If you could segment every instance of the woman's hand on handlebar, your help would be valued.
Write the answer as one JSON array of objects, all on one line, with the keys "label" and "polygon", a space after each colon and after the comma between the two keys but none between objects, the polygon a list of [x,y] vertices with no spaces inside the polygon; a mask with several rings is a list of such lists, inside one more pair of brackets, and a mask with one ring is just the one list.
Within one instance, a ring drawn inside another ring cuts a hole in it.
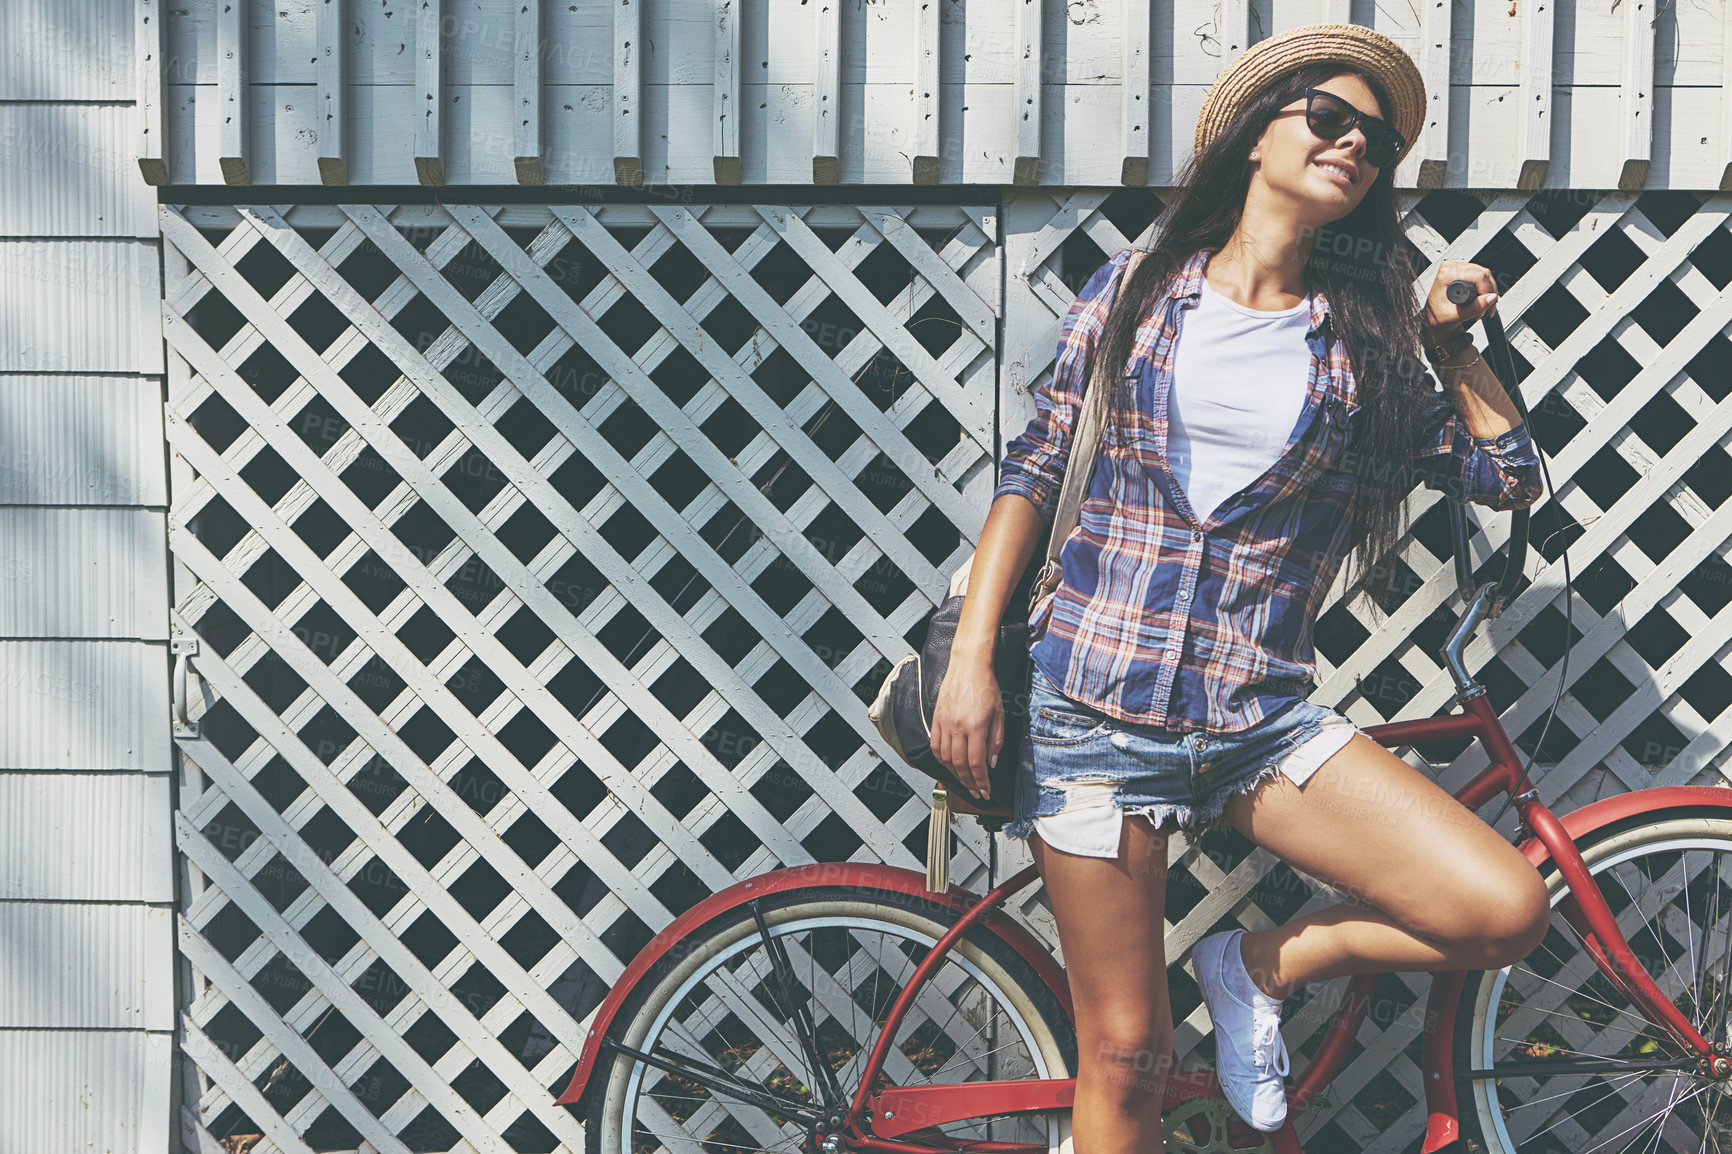
[{"label": "woman's hand on handlebar", "polygon": [[990,791],[989,771],[1003,743],[1004,714],[1000,688],[989,663],[958,663],[953,659],[943,680],[935,706],[931,740],[932,753],[976,798],[985,799]]}]

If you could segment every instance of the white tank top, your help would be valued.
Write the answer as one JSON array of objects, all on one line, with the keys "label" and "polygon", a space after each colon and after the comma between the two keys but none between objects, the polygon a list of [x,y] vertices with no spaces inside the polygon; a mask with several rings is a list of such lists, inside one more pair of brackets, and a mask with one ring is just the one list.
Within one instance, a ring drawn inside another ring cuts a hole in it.
[{"label": "white tank top", "polygon": [[1213,289],[1204,277],[1198,302],[1185,317],[1177,346],[1169,407],[1167,454],[1174,475],[1200,521],[1206,521],[1222,502],[1263,475],[1282,456],[1306,399],[1312,353],[1305,339],[1310,327],[1310,296],[1293,308],[1276,311],[1251,310]]}]

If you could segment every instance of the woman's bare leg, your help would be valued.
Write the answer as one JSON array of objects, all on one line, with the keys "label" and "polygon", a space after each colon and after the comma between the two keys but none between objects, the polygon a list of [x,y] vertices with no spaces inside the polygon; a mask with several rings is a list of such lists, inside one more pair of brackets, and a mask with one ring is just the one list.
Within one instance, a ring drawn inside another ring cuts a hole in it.
[{"label": "woman's bare leg", "polygon": [[1167,983],[1163,920],[1169,838],[1145,817],[1127,815],[1122,822],[1121,853],[1117,860],[1076,855],[1046,846],[1037,833],[1030,837],[1031,850],[1042,875],[1056,919],[1076,1016],[1079,1066],[1072,1135],[1075,1154],[1163,1154],[1160,1107],[1173,1047],[1173,1028]]},{"label": "woman's bare leg", "polygon": [[1254,793],[1236,796],[1227,807],[1228,820],[1242,833],[1296,867],[1342,890],[1351,900],[1240,939],[1246,965],[1260,989],[1282,998],[1300,986],[1345,974],[1388,971],[1502,967],[1526,955],[1543,937],[1550,917],[1546,891],[1537,871],[1520,852],[1440,787],[1371,738],[1358,733],[1301,787],[1279,777]]}]

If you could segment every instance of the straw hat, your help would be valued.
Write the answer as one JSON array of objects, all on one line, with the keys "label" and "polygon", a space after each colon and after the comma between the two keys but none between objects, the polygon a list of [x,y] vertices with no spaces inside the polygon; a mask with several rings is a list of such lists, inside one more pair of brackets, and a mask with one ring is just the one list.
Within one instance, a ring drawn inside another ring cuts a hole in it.
[{"label": "straw hat", "polygon": [[1195,148],[1199,152],[1270,82],[1315,62],[1335,62],[1381,82],[1394,106],[1392,123],[1406,141],[1396,160],[1397,166],[1413,147],[1423,123],[1426,100],[1423,78],[1411,57],[1390,38],[1367,27],[1346,23],[1323,23],[1295,27],[1260,41],[1237,57],[1218,77],[1206,95],[1196,127]]}]

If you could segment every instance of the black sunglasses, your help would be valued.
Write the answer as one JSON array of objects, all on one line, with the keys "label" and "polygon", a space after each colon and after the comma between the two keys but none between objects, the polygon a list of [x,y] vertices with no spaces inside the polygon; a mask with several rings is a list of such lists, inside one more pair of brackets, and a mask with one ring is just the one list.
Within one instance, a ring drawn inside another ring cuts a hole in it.
[{"label": "black sunglasses", "polygon": [[1321,139],[1334,141],[1358,125],[1366,138],[1365,161],[1379,168],[1385,168],[1393,164],[1405,145],[1405,138],[1385,121],[1362,112],[1338,96],[1317,88],[1308,88],[1303,91],[1308,103],[1305,111],[1308,127]]}]

